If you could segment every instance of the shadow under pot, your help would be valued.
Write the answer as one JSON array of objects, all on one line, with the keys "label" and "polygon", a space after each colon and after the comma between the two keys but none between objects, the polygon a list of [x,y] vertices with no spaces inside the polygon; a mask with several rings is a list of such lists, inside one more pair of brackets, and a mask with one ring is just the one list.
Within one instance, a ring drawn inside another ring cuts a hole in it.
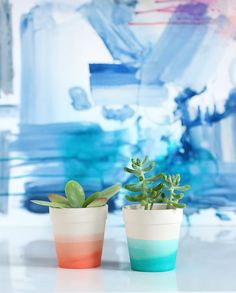
[{"label": "shadow under pot", "polygon": [[146,210],[140,205],[131,205],[123,207],[123,214],[126,230],[127,238],[131,267],[134,270],[146,272],[162,272],[172,270],[176,267],[176,257],[178,248],[179,236],[183,213],[183,209],[167,209],[165,204],[155,204],[152,210]]},{"label": "shadow under pot", "polygon": [[103,206],[90,208],[71,208],[59,209],[50,207],[50,214],[53,226],[58,266],[62,268],[79,269],[91,268],[100,266],[103,245],[105,225],[108,209],[107,205]]}]

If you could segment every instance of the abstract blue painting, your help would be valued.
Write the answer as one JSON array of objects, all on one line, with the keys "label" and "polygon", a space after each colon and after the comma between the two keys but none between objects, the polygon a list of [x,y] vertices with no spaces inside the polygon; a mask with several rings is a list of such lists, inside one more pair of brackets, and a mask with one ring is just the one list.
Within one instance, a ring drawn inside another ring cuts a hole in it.
[{"label": "abstract blue painting", "polygon": [[[123,173],[123,168],[128,162],[130,157],[149,155],[157,162],[156,169],[182,174],[185,181],[190,183],[192,187],[185,199],[188,207],[185,212],[187,221],[193,222],[197,215],[201,215],[200,223],[236,223],[236,9],[236,2],[228,0],[46,0],[0,0],[0,207],[0,212],[8,214],[12,206],[8,202],[20,201],[17,207],[27,213],[46,213],[48,208],[32,205],[31,199],[45,199],[50,192],[63,193],[64,184],[69,179],[79,180],[89,194],[117,182],[124,184],[131,180]],[[124,195],[122,191],[109,205],[110,211],[115,213],[124,203]]]}]

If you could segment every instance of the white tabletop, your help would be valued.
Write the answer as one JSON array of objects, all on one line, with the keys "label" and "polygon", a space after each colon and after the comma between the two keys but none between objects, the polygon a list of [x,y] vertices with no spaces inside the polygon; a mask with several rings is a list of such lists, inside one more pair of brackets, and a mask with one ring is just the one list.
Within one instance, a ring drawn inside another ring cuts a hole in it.
[{"label": "white tabletop", "polygon": [[146,273],[131,271],[130,268],[127,248],[124,227],[106,227],[105,240],[103,254],[103,262],[101,268],[81,270],[70,270],[57,268],[53,239],[50,227],[2,227],[0,229],[0,292],[25,292],[111,292],[154,292],[177,291],[181,292],[192,291],[236,291],[236,227],[182,227],[180,244],[177,262],[177,270],[163,273]]}]

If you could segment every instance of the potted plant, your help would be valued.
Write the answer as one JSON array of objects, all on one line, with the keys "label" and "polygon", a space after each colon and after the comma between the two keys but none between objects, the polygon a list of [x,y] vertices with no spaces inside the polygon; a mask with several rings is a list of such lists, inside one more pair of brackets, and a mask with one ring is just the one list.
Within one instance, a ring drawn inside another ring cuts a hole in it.
[{"label": "potted plant", "polygon": [[32,202],[49,207],[50,214],[53,226],[56,249],[58,262],[58,266],[62,268],[88,268],[100,266],[104,235],[105,223],[107,215],[107,201],[121,189],[119,183],[101,191],[91,194],[86,200],[84,191],[81,185],[75,181],[72,180],[66,183],[65,190],[66,197],[61,195],[53,194],[49,195],[49,201],[43,201],[33,200]]},{"label": "potted plant", "polygon": [[124,168],[125,171],[132,174],[137,178],[135,183],[125,185],[125,187],[130,193],[126,195],[126,199],[131,202],[135,202],[139,204],[126,205],[123,209],[123,215],[125,223],[131,266],[133,270],[149,272],[159,272],[171,270],[175,268],[181,222],[185,204],[178,202],[184,196],[183,192],[189,189],[190,185],[180,186],[180,175],[167,175],[163,173],[155,174],[148,176],[146,175],[154,169],[155,162],[149,162],[147,155],[144,160],[136,159],[131,159],[131,164],[132,168],[128,167]]}]

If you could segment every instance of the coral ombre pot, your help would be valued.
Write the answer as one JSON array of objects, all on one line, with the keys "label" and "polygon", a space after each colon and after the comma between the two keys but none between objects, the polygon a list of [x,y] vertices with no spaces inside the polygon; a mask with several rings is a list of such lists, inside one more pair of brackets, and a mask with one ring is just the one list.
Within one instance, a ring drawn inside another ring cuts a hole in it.
[{"label": "coral ombre pot", "polygon": [[53,226],[56,249],[58,264],[58,266],[62,268],[77,269],[93,268],[94,267],[100,266],[104,236],[105,224],[107,216],[108,207],[106,205],[101,207],[87,208],[63,208],[65,209],[50,208],[50,214]]},{"label": "coral ombre pot", "polygon": [[176,265],[176,258],[179,239],[179,235],[183,212],[183,209],[166,209],[166,205],[162,204],[155,204],[152,210],[144,210],[144,208],[139,205],[135,205],[125,206],[123,209],[123,215],[125,223],[131,266],[133,270],[148,272],[159,272],[168,271],[174,269]]}]

